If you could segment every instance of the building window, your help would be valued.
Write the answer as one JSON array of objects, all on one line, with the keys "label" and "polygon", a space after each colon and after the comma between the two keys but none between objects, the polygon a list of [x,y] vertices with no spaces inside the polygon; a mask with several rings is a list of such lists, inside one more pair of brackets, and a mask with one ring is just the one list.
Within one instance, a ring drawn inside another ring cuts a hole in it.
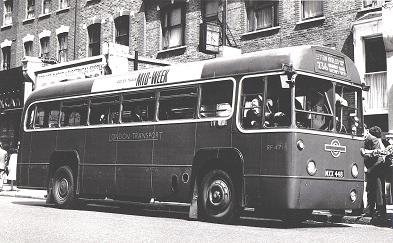
[{"label": "building window", "polygon": [[7,70],[10,69],[11,55],[11,47],[9,46],[5,47],[3,47],[2,50],[2,68],[3,70]]},{"label": "building window", "polygon": [[42,14],[46,14],[50,13],[51,7],[51,0],[43,0],[42,9]]},{"label": "building window", "polygon": [[35,0],[27,0],[27,10],[26,19],[31,19],[35,17]]},{"label": "building window", "polygon": [[204,4],[204,9],[203,13],[204,19],[208,21],[211,20],[217,20],[218,18],[218,14],[220,9],[219,8],[219,0],[212,0],[208,1],[205,1]]},{"label": "building window", "polygon": [[58,61],[61,62],[66,62],[67,60],[67,54],[68,48],[67,50],[68,44],[67,46],[68,37],[68,33],[66,32],[58,35],[58,42],[59,46],[58,51]]},{"label": "building window", "polygon": [[382,7],[382,6],[385,2],[389,2],[392,0],[363,0],[363,8],[373,8]]},{"label": "building window", "polygon": [[323,1],[311,0],[304,0],[306,1],[301,1],[302,13],[302,18],[303,20],[313,18],[319,17],[323,16]]},{"label": "building window", "polygon": [[28,41],[24,43],[24,46],[25,56],[33,56],[33,41]]},{"label": "building window", "polygon": [[128,15],[124,15],[115,19],[115,27],[116,31],[115,36],[115,43],[122,45],[129,46],[129,17]]},{"label": "building window", "polygon": [[171,6],[163,10],[162,19],[162,43],[163,49],[165,49],[180,46],[184,44],[184,8],[181,6],[175,6],[173,7]]},{"label": "building window", "polygon": [[100,55],[100,41],[101,29],[101,25],[98,23],[94,24],[93,24],[88,27],[89,43],[88,57],[89,56],[95,56]]},{"label": "building window", "polygon": [[40,56],[42,57],[40,58],[48,59],[50,58],[49,53],[49,37],[44,37],[40,39],[41,52]]},{"label": "building window", "polygon": [[12,0],[7,0],[5,1],[4,2],[4,11],[3,26],[11,25],[12,23],[12,16],[13,4]]},{"label": "building window", "polygon": [[254,31],[267,28],[273,27],[278,25],[277,22],[277,1],[250,1],[248,4],[247,8],[248,24],[248,31]]},{"label": "building window", "polygon": [[384,45],[382,37],[379,37],[375,38],[369,38],[364,40],[365,42],[365,53],[366,73],[378,72],[387,70],[386,59],[386,54]]},{"label": "building window", "polygon": [[59,0],[59,9],[64,9],[69,7],[69,4],[68,0]]}]

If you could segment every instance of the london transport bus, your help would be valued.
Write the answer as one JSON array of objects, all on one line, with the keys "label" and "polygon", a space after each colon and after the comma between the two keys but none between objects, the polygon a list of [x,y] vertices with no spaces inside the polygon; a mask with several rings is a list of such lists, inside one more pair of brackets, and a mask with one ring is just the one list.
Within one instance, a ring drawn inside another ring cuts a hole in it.
[{"label": "london transport bus", "polygon": [[250,208],[262,215],[273,214],[284,219],[304,220],[316,209],[338,210],[360,208],[364,179],[363,162],[359,150],[363,142],[362,85],[354,63],[340,52],[319,46],[298,46],[256,52],[238,56],[136,71],[123,75],[102,77],[61,83],[33,92],[26,101],[22,119],[21,146],[18,158],[18,186],[26,188],[46,188],[48,193],[47,201],[61,208],[73,207],[82,199],[109,199],[121,202],[177,204],[189,207],[189,217],[216,222],[233,222],[244,208]]}]

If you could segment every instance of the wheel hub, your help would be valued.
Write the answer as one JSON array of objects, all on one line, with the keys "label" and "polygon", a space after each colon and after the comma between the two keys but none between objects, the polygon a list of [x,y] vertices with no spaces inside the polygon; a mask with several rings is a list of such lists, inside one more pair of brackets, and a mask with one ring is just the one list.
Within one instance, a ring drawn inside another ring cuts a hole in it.
[{"label": "wheel hub", "polygon": [[68,181],[64,178],[62,178],[60,182],[59,180],[59,194],[62,198],[63,197],[67,196],[69,189],[69,185]]},{"label": "wheel hub", "polygon": [[229,205],[230,199],[230,190],[228,186],[224,181],[220,180],[216,180],[212,182],[208,192],[208,196],[210,204],[216,207]]}]

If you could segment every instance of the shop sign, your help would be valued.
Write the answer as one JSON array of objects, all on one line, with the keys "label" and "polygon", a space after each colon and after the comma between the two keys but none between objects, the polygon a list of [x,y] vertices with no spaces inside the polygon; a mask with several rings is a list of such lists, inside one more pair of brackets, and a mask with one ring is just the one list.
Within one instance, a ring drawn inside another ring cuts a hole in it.
[{"label": "shop sign", "polygon": [[54,65],[47,67],[43,70],[36,72],[35,89],[39,89],[59,82],[66,81],[88,78],[104,75],[106,63],[102,57],[101,58],[94,60],[79,62],[69,63],[64,66],[58,65]]}]

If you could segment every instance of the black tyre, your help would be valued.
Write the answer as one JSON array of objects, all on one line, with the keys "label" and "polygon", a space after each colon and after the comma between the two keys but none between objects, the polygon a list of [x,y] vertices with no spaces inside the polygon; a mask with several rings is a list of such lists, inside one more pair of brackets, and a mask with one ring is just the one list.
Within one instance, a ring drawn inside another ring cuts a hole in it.
[{"label": "black tyre", "polygon": [[202,219],[212,222],[221,223],[232,223],[236,221],[239,216],[239,212],[238,197],[232,180],[228,173],[222,170],[216,169],[210,171],[205,175],[200,183],[199,188],[199,209]]},{"label": "black tyre", "polygon": [[62,208],[71,208],[75,206],[76,202],[75,187],[75,183],[74,176],[72,170],[69,166],[60,166],[55,172],[53,178],[53,188],[52,193],[54,202],[57,207]]}]

